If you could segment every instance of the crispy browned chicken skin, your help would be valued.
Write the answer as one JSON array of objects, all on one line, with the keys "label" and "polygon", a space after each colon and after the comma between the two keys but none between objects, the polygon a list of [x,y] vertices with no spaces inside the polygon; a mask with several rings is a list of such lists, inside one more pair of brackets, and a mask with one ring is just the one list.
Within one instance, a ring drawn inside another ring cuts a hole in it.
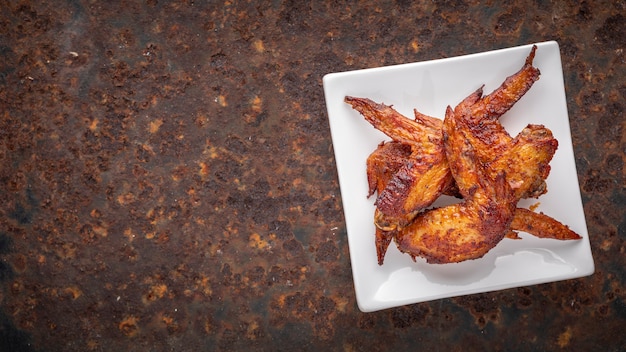
[{"label": "crispy browned chicken skin", "polygon": [[[548,164],[557,148],[557,143],[549,130],[542,126],[528,125],[514,140],[502,129],[490,124],[481,124],[472,118],[471,109],[463,107],[468,101],[464,101],[453,110],[448,108],[443,126],[444,148],[451,172],[464,199],[462,203],[435,209],[427,210],[417,216],[411,224],[397,231],[395,237],[399,249],[411,255],[424,257],[430,263],[448,263],[480,258],[504,238],[508,234],[515,215],[517,201],[539,182],[543,182],[549,171]],[[494,142],[489,151],[479,149],[488,147],[486,140]],[[474,104],[482,104],[481,99]]]},{"label": "crispy browned chicken skin", "polygon": [[[382,177],[376,174],[382,170],[372,167],[368,167],[368,177],[370,189],[370,196],[376,190],[378,194],[376,201],[377,213],[375,219],[377,227],[387,231],[406,225],[413,219],[418,212],[431,205],[445,189],[449,188],[453,182],[443,150],[442,135],[441,130],[409,119],[387,105],[375,103],[369,99],[363,98],[346,97],[345,101],[358,111],[376,128],[391,137],[393,140],[409,147],[406,151],[410,151],[403,164],[389,177]],[[390,155],[387,150],[380,148],[369,157],[368,166],[373,165],[375,160],[384,160]],[[381,188],[372,180],[383,179],[385,186]]]},{"label": "crispy browned chicken skin", "polygon": [[443,129],[444,143],[451,171],[456,180],[463,180],[458,183],[459,191],[465,197],[462,203],[426,210],[418,215],[411,224],[397,231],[395,238],[399,250],[414,257],[418,256],[423,257],[430,263],[451,263],[480,258],[503,239],[513,218],[516,207],[515,196],[502,171],[492,178],[480,161],[468,135],[469,128],[464,127],[465,121],[456,118],[453,109],[447,108]]},{"label": "crispy browned chicken skin", "polygon": [[378,261],[382,264],[387,249],[397,229],[409,224],[419,212],[428,207],[444,192],[453,193],[454,183],[443,150],[441,120],[415,112],[421,118],[414,121],[405,117],[390,106],[376,103],[369,99],[363,98],[346,97],[345,101],[358,111],[375,127],[392,138],[393,142],[382,144],[367,159],[367,173],[369,188],[369,196],[377,192],[375,217],[376,231],[375,237]]}]

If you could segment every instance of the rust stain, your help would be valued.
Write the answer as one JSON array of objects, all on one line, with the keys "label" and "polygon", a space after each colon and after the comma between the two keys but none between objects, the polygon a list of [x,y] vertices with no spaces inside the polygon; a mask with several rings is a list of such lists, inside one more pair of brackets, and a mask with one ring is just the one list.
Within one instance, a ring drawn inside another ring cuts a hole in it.
[{"label": "rust stain", "polygon": [[75,286],[70,286],[72,287],[67,287],[62,291],[66,293],[66,294],[70,294],[73,300],[75,300],[83,295],[83,293],[79,288]]},{"label": "rust stain", "polygon": [[149,132],[152,134],[154,134],[158,132],[160,127],[163,125],[163,120],[161,119],[155,119],[149,123]]},{"label": "rust stain", "polygon": [[560,348],[566,348],[569,344],[571,340],[572,336],[572,331],[571,327],[568,326],[564,332],[559,335],[558,340],[558,344]]},{"label": "rust stain", "polygon": [[153,302],[164,297],[168,291],[168,289],[167,285],[163,284],[158,284],[151,286],[148,292],[142,297],[142,302],[143,300],[144,304],[148,303]]},{"label": "rust stain", "polygon": [[253,42],[254,49],[258,52],[261,53],[265,51],[265,49],[263,41],[259,39],[258,39]]},{"label": "rust stain", "polygon": [[139,320],[138,318],[132,315],[125,317],[118,325],[118,329],[125,335],[129,337],[133,337],[136,336],[139,330],[139,325],[138,327]]}]

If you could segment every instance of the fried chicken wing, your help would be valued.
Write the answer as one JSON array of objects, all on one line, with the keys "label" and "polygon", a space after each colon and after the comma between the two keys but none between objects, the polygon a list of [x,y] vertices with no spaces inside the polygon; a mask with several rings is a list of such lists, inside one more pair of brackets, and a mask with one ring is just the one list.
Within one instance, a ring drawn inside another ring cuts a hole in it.
[{"label": "fried chicken wing", "polygon": [[[425,199],[424,192],[434,192],[432,197],[436,198],[441,193],[452,195],[456,195],[456,189],[451,175],[440,178],[434,183],[439,189],[429,189],[428,182],[433,182],[429,176],[433,173],[425,172],[423,168],[416,167],[410,162],[412,154],[410,146],[399,142],[392,141],[387,143],[381,143],[375,151],[371,153],[367,160],[367,173],[369,189],[368,197],[372,195],[378,190],[391,190],[395,192],[395,186],[388,187],[390,181],[395,182],[399,178],[409,183],[413,182],[417,184],[413,188],[422,193],[413,196],[419,199]],[[378,208],[375,211],[376,234],[375,239],[378,262],[382,265],[386,251],[398,227],[394,224],[384,226],[390,222]],[[409,213],[405,218],[407,224],[420,209],[421,205],[411,205],[417,209],[415,213]],[[404,204],[410,203],[404,199],[411,198],[411,194],[406,198],[401,198]],[[447,163],[445,168],[438,168],[449,174]],[[426,185],[421,186],[417,185],[418,180]],[[405,212],[400,210],[403,215]]]},{"label": "fried chicken wing", "polygon": [[[553,136],[550,130],[541,125],[527,125],[515,138],[511,138],[509,134],[498,121],[476,121],[469,113],[468,109],[460,109],[456,108],[454,113],[467,121],[470,131],[467,136],[476,147],[476,152],[480,161],[489,166],[492,173],[507,169],[507,178],[512,188],[516,189],[516,193],[519,198],[536,198],[546,192],[546,186],[545,182],[550,170],[549,164],[558,146],[558,142]],[[465,180],[455,180],[459,183]],[[458,187],[465,188],[464,184]]]},{"label": "fried chicken wing", "polygon": [[343,100],[349,104],[363,116],[371,125],[391,138],[392,140],[420,148],[431,148],[430,144],[439,144],[438,142],[441,138],[441,131],[431,127],[426,124],[419,123],[406,117],[391,107],[381,103],[377,103],[367,98],[362,98],[347,96]]},{"label": "fried chicken wing", "polygon": [[551,217],[542,213],[536,213],[528,209],[520,208],[515,210],[515,214],[510,226],[511,230],[519,231],[523,231],[540,238],[563,240],[577,240],[583,238],[565,225]]},{"label": "fried chicken wing", "polygon": [[[456,180],[461,179],[465,181],[459,184],[459,191],[468,196],[460,203],[427,210],[418,215],[411,224],[397,231],[395,238],[399,250],[410,255],[414,258],[418,256],[425,258],[429,263],[451,263],[480,258],[503,239],[513,218],[516,207],[515,196],[506,179],[504,173],[499,173],[493,180],[481,164],[467,135],[468,128],[461,127],[466,121],[457,120],[452,109],[448,107],[443,126],[444,143],[451,172]],[[467,189],[460,185],[468,185]]]},{"label": "fried chicken wing", "polygon": [[[411,154],[411,148],[408,144],[392,141],[387,143],[384,142],[380,143],[376,150],[370,154],[367,160],[367,174],[369,190],[368,197],[372,196],[375,192],[384,190],[388,182],[407,161]],[[383,264],[385,254],[390,243],[395,235],[395,228],[383,229],[377,226],[375,227],[375,242],[378,262],[379,266]],[[380,217],[379,210],[375,209],[375,218]]]},{"label": "fried chicken wing", "polygon": [[[521,198],[537,197],[546,192],[545,180],[550,172],[549,163],[556,150],[558,143],[546,127],[535,125],[529,125],[513,139],[499,121],[500,116],[509,110],[532,86],[539,79],[540,71],[532,65],[537,46],[533,46],[522,68],[513,75],[509,76],[499,87],[487,96],[482,96],[482,87],[472,93],[454,108],[455,116],[466,120],[471,132],[467,134],[472,141],[479,159],[483,163],[489,165],[492,171],[507,170],[507,178],[512,188],[516,189],[517,196]],[[511,160],[524,160],[523,164],[512,162]]]},{"label": "fried chicken wing", "polygon": [[367,168],[366,168],[368,183],[368,197],[372,196],[375,192],[380,192],[385,189],[386,185],[393,176],[407,161],[411,154],[411,146],[409,145],[394,141],[388,142],[381,142],[378,146],[369,156],[366,162]]},{"label": "fried chicken wing", "polygon": [[533,66],[533,62],[537,48],[535,44],[526,59],[522,68],[515,74],[506,78],[504,82],[495,90],[490,94],[482,99],[480,104],[472,104],[470,115],[477,121],[495,121],[506,112],[532,87],[533,83],[539,79],[540,73],[539,69]]},{"label": "fried chicken wing", "polygon": [[558,142],[553,136],[551,131],[542,125],[528,125],[510,142],[492,162],[486,163],[490,170],[507,170],[507,180],[515,192],[517,198],[536,198],[543,194],[547,191],[545,180],[548,176],[550,171],[550,167],[549,163],[554,155],[558,147]]},{"label": "fried chicken wing", "polygon": [[389,181],[383,191],[379,193],[376,203],[380,215],[374,219],[379,228],[387,229],[404,226],[412,220],[416,214],[429,206],[452,184],[453,180],[448,168],[444,152],[435,152],[425,155],[415,152],[410,155],[407,161]]},{"label": "fried chicken wing", "polygon": [[[389,231],[408,224],[418,212],[431,205],[441,194],[444,190],[450,188],[453,181],[447,165],[443,148],[441,130],[412,120],[404,116],[391,107],[383,104],[376,103],[369,99],[352,97],[348,96],[344,100],[362,114],[368,122],[397,142],[410,146],[411,154],[406,158],[406,162],[389,178],[385,178],[385,188],[377,187],[378,196],[376,200],[377,213],[375,217],[376,226],[382,230]],[[437,119],[422,114],[421,116],[432,124]],[[368,171],[368,179],[373,180],[373,172]],[[370,181],[370,195],[372,190],[372,181]]]}]

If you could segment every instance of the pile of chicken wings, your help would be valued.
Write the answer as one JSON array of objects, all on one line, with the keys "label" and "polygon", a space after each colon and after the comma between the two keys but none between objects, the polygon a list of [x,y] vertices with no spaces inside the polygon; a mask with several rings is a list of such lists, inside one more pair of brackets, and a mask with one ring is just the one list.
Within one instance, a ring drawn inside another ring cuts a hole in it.
[{"label": "pile of chicken wings", "polygon": [[[472,93],[453,108],[448,106],[443,120],[414,111],[414,119],[405,117],[390,106],[375,102],[369,99],[346,96],[345,101],[361,114],[371,125],[391,138],[390,142],[382,142],[367,158],[368,197],[376,194],[374,221],[376,228],[375,239],[378,263],[382,265],[388,247],[393,239],[399,250],[413,258],[422,257],[429,263],[451,263],[480,258],[505,238],[520,239],[516,231],[522,231],[538,237],[565,240],[573,240],[582,238],[563,224],[547,215],[516,206],[521,198],[536,198],[547,192],[546,181],[550,171],[550,162],[559,145],[550,130],[542,125],[528,125],[516,137],[511,137],[500,123],[499,118],[513,106],[532,86],[539,79],[540,71],[532,65],[537,46],[533,46],[522,68],[516,73],[509,77],[492,93],[484,96],[482,87]],[[460,198],[460,202],[446,206],[434,208],[430,206],[443,194]]]}]

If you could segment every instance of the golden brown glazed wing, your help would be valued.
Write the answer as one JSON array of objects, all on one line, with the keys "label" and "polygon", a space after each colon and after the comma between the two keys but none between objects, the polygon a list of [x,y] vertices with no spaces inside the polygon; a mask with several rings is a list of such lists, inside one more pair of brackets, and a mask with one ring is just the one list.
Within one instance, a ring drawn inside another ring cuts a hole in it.
[{"label": "golden brown glazed wing", "polygon": [[380,192],[385,189],[386,185],[393,176],[407,161],[411,153],[411,146],[398,142],[393,141],[389,142],[381,142],[378,146],[369,156],[366,162],[367,167],[366,169],[369,189],[368,193],[368,197],[372,196],[376,191]]},{"label": "golden brown glazed wing", "polygon": [[[532,65],[536,49],[534,45],[522,68],[516,73],[506,78],[504,82],[489,95],[482,97],[482,87],[474,92],[455,107],[455,116],[466,120],[470,131],[468,135],[480,161],[488,165],[493,177],[500,170],[507,170],[507,179],[519,198],[537,197],[546,192],[545,180],[550,170],[549,163],[556,150],[558,143],[549,130],[542,126],[530,125],[513,139],[498,121],[500,116],[510,109],[532,86],[539,78],[540,71]],[[522,164],[516,162],[522,160]]]},{"label": "golden brown glazed wing", "polygon": [[516,190],[516,197],[523,198],[538,197],[546,192],[545,180],[549,174],[550,168],[549,164],[558,146],[558,142],[553,136],[550,130],[541,125],[529,125],[520,132],[515,138],[511,138],[503,129],[499,122],[474,124],[468,121],[470,130],[468,137],[476,148],[479,160],[487,166],[489,171],[493,176],[501,170],[507,170],[507,179],[511,187]]},{"label": "golden brown glazed wing", "polygon": [[455,115],[468,121],[472,130],[470,136],[474,138],[472,143],[476,146],[476,152],[481,162],[488,163],[501,156],[503,151],[511,143],[512,138],[500,123],[498,119],[514,105],[532,86],[539,79],[540,71],[532,65],[537,46],[533,46],[522,68],[514,74],[506,78],[504,82],[495,90],[487,96],[482,96],[483,90],[482,86],[455,107]]},{"label": "golden brown glazed wing", "polygon": [[[395,141],[411,145],[421,146],[422,143],[429,144],[437,143],[441,138],[441,132],[438,130],[412,120],[406,117],[391,107],[381,103],[377,103],[369,99],[346,96],[344,101],[349,104],[356,110],[374,127],[388,136]],[[424,147],[429,148],[429,146]]]},{"label": "golden brown glazed wing", "polygon": [[[374,220],[376,227],[376,244],[378,263],[382,265],[387,248],[397,229],[411,222],[418,213],[430,205],[446,190],[455,191],[454,183],[448,167],[443,148],[441,129],[441,120],[416,112],[416,121],[411,120],[398,112],[390,106],[379,104],[369,99],[346,96],[345,101],[362,114],[373,126],[389,136],[394,142],[380,145],[369,157],[367,163],[367,172],[370,197],[375,191],[378,193]],[[398,144],[407,146],[411,149],[408,155],[406,149],[401,150]],[[403,164],[397,161],[404,157]],[[390,161],[387,165],[384,160]]]},{"label": "golden brown glazed wing", "polygon": [[504,148],[502,148],[500,155],[495,157],[495,160],[487,164],[491,170],[506,170],[507,174],[507,180],[512,188],[513,188],[518,199],[532,197],[536,198],[543,194],[547,191],[545,181],[548,176],[550,171],[550,167],[549,163],[557,149],[558,145],[558,141],[554,138],[550,130],[541,125],[528,125]]},{"label": "golden brown glazed wing", "polygon": [[481,99],[481,103],[472,105],[470,115],[476,120],[486,121],[488,120],[495,121],[512,107],[532,86],[535,81],[539,79],[540,71],[532,65],[537,47],[533,46],[530,53],[527,57],[523,66],[518,72],[511,76],[507,77],[503,83],[497,89],[487,96]]},{"label": "golden brown glazed wing", "polygon": [[[487,165],[492,177],[502,170],[506,170],[507,179],[517,198],[538,197],[546,192],[545,180],[548,176],[550,169],[549,164],[558,146],[558,142],[552,135],[550,130],[540,125],[529,125],[514,138],[510,136],[497,119],[514,105],[530,88],[539,77],[539,70],[533,67],[532,63],[536,49],[533,45],[531,52],[526,59],[524,66],[515,74],[507,78],[501,86],[489,95],[481,98],[482,92],[482,87],[463,100],[455,109],[456,115],[465,119],[470,130],[468,136],[475,148],[480,160]],[[536,223],[539,219],[529,211],[524,211],[524,218]],[[541,218],[553,224],[557,221],[546,216]],[[562,223],[556,233],[565,233]],[[516,227],[522,217],[518,216],[515,221]],[[552,228],[557,229],[555,224]]]},{"label": "golden brown glazed wing", "polygon": [[431,205],[442,193],[445,189],[449,188],[453,180],[448,167],[444,153],[440,152],[433,152],[428,154],[412,153],[405,164],[401,167],[391,179],[382,192],[380,192],[376,201],[376,206],[379,211],[379,215],[375,220],[378,227],[385,229],[390,229],[404,226],[412,220],[416,214]]},{"label": "golden brown glazed wing", "polygon": [[463,202],[444,207],[426,210],[420,214],[406,227],[398,230],[395,239],[399,250],[414,257],[418,256],[423,257],[430,263],[451,263],[480,258],[503,239],[514,216],[516,199],[502,172],[492,179],[478,159],[473,146],[470,142],[466,121],[457,119],[453,110],[448,108],[443,125],[444,143],[450,169],[459,187],[459,191],[466,196]]},{"label": "golden brown glazed wing", "polygon": [[[418,212],[429,206],[437,199],[444,189],[449,188],[452,183],[452,179],[443,150],[441,129],[432,128],[429,124],[437,124],[435,118],[421,114],[422,118],[429,123],[423,124],[405,117],[390,106],[377,103],[365,98],[348,97],[344,100],[362,114],[367,121],[394,140],[411,147],[411,153],[405,164],[400,167],[391,178],[385,180],[385,188],[377,187],[378,196],[376,201],[377,213],[375,217],[375,222],[378,228],[388,231],[404,226],[411,221]],[[368,179],[370,183],[370,195],[372,190],[372,172],[368,170]]]},{"label": "golden brown glazed wing", "polygon": [[[446,175],[447,182],[433,181],[430,177],[434,174],[423,168],[417,167],[410,163],[412,153],[409,145],[393,141],[386,143],[381,143],[378,147],[367,159],[367,173],[370,197],[376,191],[383,194],[388,194],[396,189],[397,184],[389,186],[391,180],[404,179],[415,186],[406,186],[418,191],[417,194],[401,195],[402,204],[407,204],[411,197],[432,199],[438,197],[442,191],[450,195],[458,194],[451,175]],[[382,266],[387,248],[395,234],[398,226],[394,223],[384,226],[390,222],[378,208],[375,210],[376,238],[376,246],[378,262]],[[407,223],[412,219],[419,209],[414,213],[409,213],[405,218]],[[436,168],[449,174],[449,170],[445,162],[445,168]],[[423,194],[430,190],[434,194],[428,197]],[[428,185],[428,182],[432,182],[434,186]],[[435,186],[444,189],[434,189]],[[402,209],[401,214],[407,214]],[[420,186],[420,182],[427,184]],[[388,192],[381,192],[388,188]],[[411,172],[415,172],[408,178]]]},{"label": "golden brown glazed wing", "polygon": [[523,231],[540,238],[545,238],[561,240],[577,240],[583,238],[570,229],[565,225],[551,217],[542,213],[536,213],[530,210],[522,208],[517,208],[510,226],[511,230],[519,231]]},{"label": "golden brown glazed wing", "polygon": [[[375,151],[371,153],[367,160],[367,174],[369,189],[368,197],[377,192],[384,190],[388,182],[407,161],[411,153],[411,147],[403,143],[392,141],[387,143],[383,142],[379,145]],[[385,254],[389,245],[395,234],[395,229],[383,230],[377,226],[375,232],[375,242],[378,262],[379,266],[383,264]],[[379,216],[377,208],[375,218]]]}]

